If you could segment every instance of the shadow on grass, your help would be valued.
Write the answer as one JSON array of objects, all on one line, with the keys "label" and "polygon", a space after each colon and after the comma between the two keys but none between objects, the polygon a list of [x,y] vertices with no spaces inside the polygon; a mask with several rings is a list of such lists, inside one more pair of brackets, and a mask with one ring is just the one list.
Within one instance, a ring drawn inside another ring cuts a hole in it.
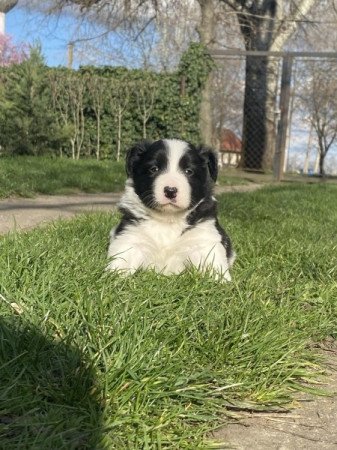
[{"label": "shadow on grass", "polygon": [[83,357],[78,349],[60,341],[57,336],[46,337],[33,325],[24,322],[18,317],[0,319],[0,447],[8,449],[91,449],[99,447],[102,414],[93,370],[84,361]]}]

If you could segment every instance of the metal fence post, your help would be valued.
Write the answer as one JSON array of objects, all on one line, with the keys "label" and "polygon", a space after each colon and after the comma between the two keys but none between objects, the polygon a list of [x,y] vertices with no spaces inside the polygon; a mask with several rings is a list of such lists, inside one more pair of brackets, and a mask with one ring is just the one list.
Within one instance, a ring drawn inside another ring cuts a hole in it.
[{"label": "metal fence post", "polygon": [[289,111],[291,92],[291,84],[292,72],[293,56],[285,55],[282,62],[282,76],[281,81],[280,104],[280,118],[278,123],[276,143],[276,149],[274,163],[274,175],[277,181],[283,180],[286,145],[287,141],[287,134],[289,123]]}]

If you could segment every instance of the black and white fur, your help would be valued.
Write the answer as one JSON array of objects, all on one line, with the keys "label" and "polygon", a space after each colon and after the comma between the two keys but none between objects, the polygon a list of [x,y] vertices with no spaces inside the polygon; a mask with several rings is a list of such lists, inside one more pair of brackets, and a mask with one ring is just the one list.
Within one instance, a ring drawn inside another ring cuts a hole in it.
[{"label": "black and white fur", "polygon": [[230,239],[220,225],[217,218],[217,204],[213,194],[213,187],[217,177],[217,158],[215,153],[209,149],[195,147],[191,144],[178,139],[164,139],[152,143],[145,141],[134,146],[128,151],[126,159],[126,169],[128,177],[124,194],[119,205],[122,218],[118,226],[112,230],[108,255],[109,259],[108,270],[117,270],[125,274],[131,274],[141,268],[151,268],[163,274],[178,274],[191,264],[202,271],[210,270],[218,280],[231,280],[229,270],[235,258]]}]

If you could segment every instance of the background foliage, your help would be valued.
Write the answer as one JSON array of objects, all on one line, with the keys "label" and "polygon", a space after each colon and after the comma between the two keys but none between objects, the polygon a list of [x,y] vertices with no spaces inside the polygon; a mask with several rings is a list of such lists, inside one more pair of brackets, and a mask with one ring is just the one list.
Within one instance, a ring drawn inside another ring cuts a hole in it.
[{"label": "background foliage", "polygon": [[202,45],[193,43],[183,56],[177,70],[171,73],[159,73],[138,69],[131,70],[121,67],[81,67],[78,71],[62,68],[47,68],[38,47],[32,50],[29,58],[21,63],[1,68],[0,74],[3,86],[0,92],[0,125],[1,129],[0,142],[2,154],[13,155],[19,154],[38,155],[48,154],[73,156],[74,160],[84,156],[109,157],[118,158],[130,144],[144,137],[154,138],[178,136],[193,142],[200,142],[198,121],[202,87],[212,66],[212,60]]}]

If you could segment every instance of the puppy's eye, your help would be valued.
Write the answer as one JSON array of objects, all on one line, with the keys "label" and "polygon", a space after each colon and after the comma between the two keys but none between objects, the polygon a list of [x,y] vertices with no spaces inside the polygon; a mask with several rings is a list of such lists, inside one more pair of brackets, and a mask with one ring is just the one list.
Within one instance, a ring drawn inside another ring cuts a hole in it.
[{"label": "puppy's eye", "polygon": [[186,170],[184,171],[186,175],[191,176],[194,174],[193,170],[189,168],[186,168],[188,169],[184,169]]},{"label": "puppy's eye", "polygon": [[157,173],[159,171],[159,167],[157,166],[153,166],[149,168],[149,172],[152,174]]}]

